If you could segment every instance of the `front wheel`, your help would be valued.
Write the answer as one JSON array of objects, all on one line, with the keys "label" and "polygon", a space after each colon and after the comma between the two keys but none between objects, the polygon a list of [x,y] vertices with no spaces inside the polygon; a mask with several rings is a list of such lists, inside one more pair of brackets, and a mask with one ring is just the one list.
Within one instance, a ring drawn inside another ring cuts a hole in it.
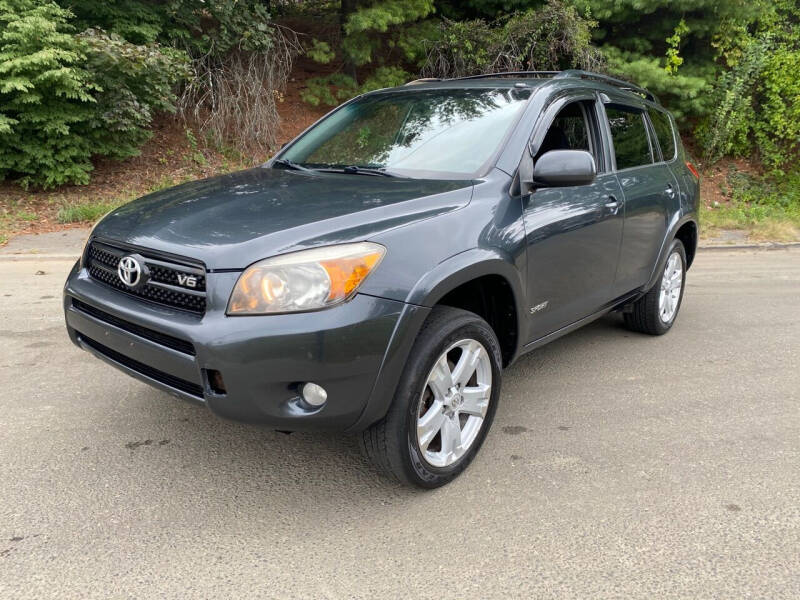
[{"label": "front wheel", "polygon": [[498,403],[501,379],[501,352],[495,333],[485,321],[473,313],[450,307],[436,307],[424,324],[411,352],[391,407],[385,418],[364,432],[361,439],[361,449],[381,470],[405,483],[427,488],[434,488],[448,483],[467,467],[478,451],[491,425]]},{"label": "front wheel", "polygon": [[650,291],[632,305],[630,312],[624,314],[625,324],[629,329],[653,335],[661,335],[667,332],[672,326],[677,316],[681,303],[685,285],[686,267],[686,256],[684,247],[681,241],[676,239],[671,244],[660,280]]}]

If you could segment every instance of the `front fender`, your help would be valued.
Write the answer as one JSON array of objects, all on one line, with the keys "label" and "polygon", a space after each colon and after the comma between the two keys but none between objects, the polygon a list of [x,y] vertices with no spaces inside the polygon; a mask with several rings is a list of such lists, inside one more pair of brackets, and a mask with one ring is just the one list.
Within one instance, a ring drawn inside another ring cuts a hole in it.
[{"label": "front fender", "polygon": [[[518,316],[517,323],[517,339],[521,340],[521,316],[525,314],[521,302],[524,297],[520,274],[510,257],[495,249],[473,249],[453,256],[439,264],[420,279],[409,294],[405,308],[392,335],[377,378],[364,411],[349,431],[361,431],[384,417],[389,408],[414,343],[433,306],[450,291],[471,280],[487,275],[495,275],[503,277],[511,287]],[[515,356],[520,352],[518,343]]]},{"label": "front fender", "polygon": [[504,277],[510,284],[517,302],[522,296],[523,287],[520,272],[515,265],[514,258],[498,249],[475,248],[455,255],[440,263],[420,279],[410,292],[407,301],[414,304],[432,307],[451,290],[471,280],[487,275],[498,275]]}]

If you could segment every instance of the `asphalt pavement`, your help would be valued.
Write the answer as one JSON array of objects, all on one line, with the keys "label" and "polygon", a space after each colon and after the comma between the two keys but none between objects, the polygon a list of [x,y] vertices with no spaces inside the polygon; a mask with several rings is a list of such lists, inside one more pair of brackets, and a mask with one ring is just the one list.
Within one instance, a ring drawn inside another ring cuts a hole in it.
[{"label": "asphalt pavement", "polygon": [[501,404],[486,444],[468,471],[448,487],[429,492],[407,489],[381,478],[360,456],[354,437],[281,433],[219,420],[203,408],[182,402],[123,375],[68,343],[59,298],[70,262],[64,259],[0,257],[0,598],[746,598],[800,598],[800,248],[765,251],[701,251],[690,273],[683,305],[674,329],[659,339],[627,332],[612,315],[520,359],[505,375]]}]

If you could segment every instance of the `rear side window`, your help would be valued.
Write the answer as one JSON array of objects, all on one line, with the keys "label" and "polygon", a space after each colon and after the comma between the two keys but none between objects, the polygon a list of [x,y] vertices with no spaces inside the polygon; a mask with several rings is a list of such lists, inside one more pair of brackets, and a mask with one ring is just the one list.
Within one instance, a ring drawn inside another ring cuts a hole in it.
[{"label": "rear side window", "polygon": [[654,109],[648,109],[648,113],[661,149],[664,161],[671,161],[675,156],[675,140],[672,125],[668,116],[662,112]]},{"label": "rear side window", "polygon": [[617,169],[620,170],[632,167],[651,164],[653,160],[648,139],[643,113],[637,109],[607,105],[606,110],[609,121],[616,160]]}]

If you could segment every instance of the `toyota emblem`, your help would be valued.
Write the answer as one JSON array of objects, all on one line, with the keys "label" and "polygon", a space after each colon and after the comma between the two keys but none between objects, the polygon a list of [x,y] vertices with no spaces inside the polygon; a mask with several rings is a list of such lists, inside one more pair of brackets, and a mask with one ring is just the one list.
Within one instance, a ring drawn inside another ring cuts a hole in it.
[{"label": "toyota emblem", "polygon": [[141,279],[142,273],[142,268],[137,260],[132,256],[125,256],[120,261],[118,265],[117,272],[120,279],[123,283],[129,287],[134,287],[138,285]]}]

